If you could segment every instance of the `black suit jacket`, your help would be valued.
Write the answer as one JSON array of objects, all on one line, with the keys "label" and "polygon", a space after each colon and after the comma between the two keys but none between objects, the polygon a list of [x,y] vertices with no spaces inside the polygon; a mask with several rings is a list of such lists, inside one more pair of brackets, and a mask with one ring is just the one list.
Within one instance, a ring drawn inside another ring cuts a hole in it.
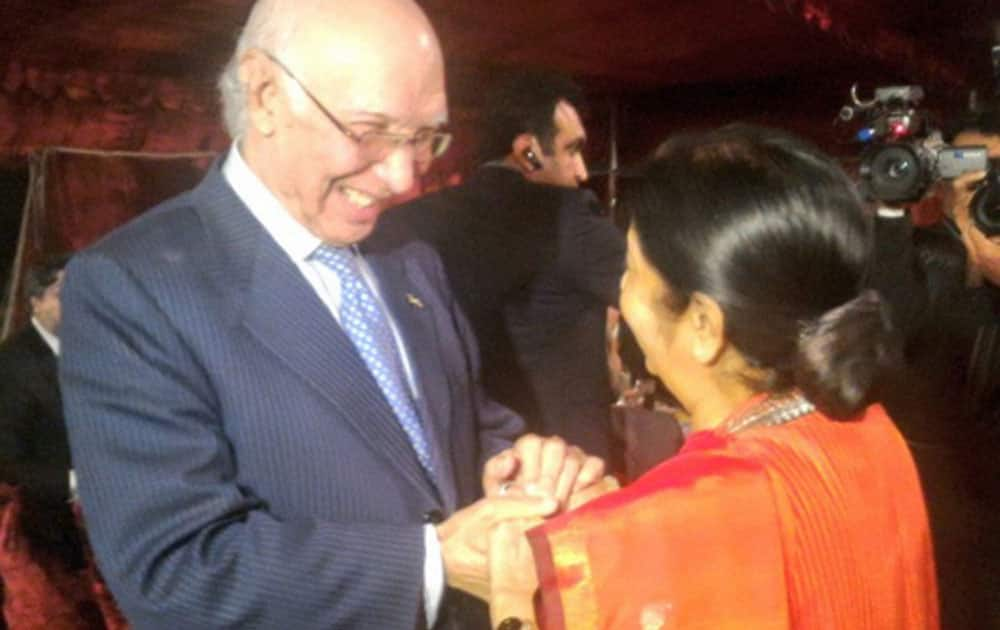
[{"label": "black suit jacket", "polygon": [[[996,507],[1000,499],[1000,467],[996,464],[1000,443],[1000,290],[994,287],[966,288],[964,245],[944,230],[914,230],[907,217],[877,219],[875,259],[867,281],[887,299],[894,324],[905,336],[905,361],[883,374],[876,393],[907,440],[922,481],[932,531],[940,594],[942,629],[993,627],[992,620],[1000,618],[1000,600],[995,596],[1000,579],[1000,514]],[[939,251],[934,259],[922,260],[921,251]]]},{"label": "black suit jacket", "polygon": [[491,396],[525,416],[530,429],[543,434],[557,434],[599,456],[608,457],[612,441],[609,414],[612,398],[607,369],[605,334],[606,306],[617,304],[620,278],[624,267],[624,236],[612,223],[600,215],[600,205],[591,191],[533,184],[514,170],[488,165],[478,170],[466,184],[415,200],[390,212],[383,222],[384,229],[407,229],[433,245],[441,254],[453,291],[471,321],[481,348],[484,385]]},{"label": "black suit jacket", "polygon": [[57,360],[51,349],[31,324],[0,345],[0,480],[18,487],[22,507],[19,526],[37,557],[44,556],[62,561],[71,567],[79,567],[83,559],[78,530],[67,502],[69,498],[68,473],[71,467],[70,456],[57,377]]},{"label": "black suit jacket", "polygon": [[57,376],[57,360],[52,351],[33,326],[29,325],[0,346],[0,460],[3,464],[2,481],[28,488],[55,501],[65,502],[68,498],[68,472],[70,468],[70,457],[62,411]]}]

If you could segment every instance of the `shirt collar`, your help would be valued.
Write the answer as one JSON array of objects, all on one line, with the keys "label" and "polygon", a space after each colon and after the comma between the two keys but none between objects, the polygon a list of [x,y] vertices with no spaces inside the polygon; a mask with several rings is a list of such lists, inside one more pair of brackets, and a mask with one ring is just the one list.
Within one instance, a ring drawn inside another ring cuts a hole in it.
[{"label": "shirt collar", "polygon": [[264,228],[294,262],[306,261],[322,242],[320,238],[315,235],[293,218],[278,199],[251,169],[241,155],[238,141],[233,143],[222,167],[223,176],[237,195]]},{"label": "shirt collar", "polygon": [[36,318],[32,317],[31,320],[32,325],[45,342],[51,349],[54,355],[59,356],[60,354],[60,341],[58,337],[46,329]]}]

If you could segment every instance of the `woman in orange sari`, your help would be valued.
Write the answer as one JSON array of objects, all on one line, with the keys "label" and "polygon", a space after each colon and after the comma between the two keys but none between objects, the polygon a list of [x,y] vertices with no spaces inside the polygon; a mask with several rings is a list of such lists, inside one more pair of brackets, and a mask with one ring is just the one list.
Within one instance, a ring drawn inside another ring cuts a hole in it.
[{"label": "woman in orange sari", "polygon": [[895,357],[891,331],[878,294],[860,289],[870,246],[868,225],[850,179],[827,157],[796,139],[776,131],[741,126],[675,138],[663,145],[624,198],[634,220],[629,231],[627,269],[622,281],[621,309],[645,353],[647,364],[686,408],[694,431],[681,452],[626,488],[605,495],[528,531],[527,542],[516,524],[498,527],[491,539],[491,615],[499,628],[670,628],[753,629],[804,628],[908,630],[938,627],[937,593],[927,519],[917,473],[903,440],[880,405],[868,405],[867,392],[881,365]]}]

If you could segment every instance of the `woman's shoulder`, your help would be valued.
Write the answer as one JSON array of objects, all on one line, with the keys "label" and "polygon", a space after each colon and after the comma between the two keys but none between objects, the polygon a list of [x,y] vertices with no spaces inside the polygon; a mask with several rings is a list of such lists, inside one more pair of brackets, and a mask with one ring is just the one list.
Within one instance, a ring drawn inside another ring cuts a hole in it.
[{"label": "woman's shoulder", "polygon": [[791,460],[816,462],[821,460],[828,463],[854,461],[876,452],[908,454],[904,439],[893,421],[880,404],[871,404],[849,419],[833,419],[818,411],[814,411],[795,420],[779,426],[755,428],[729,436],[726,449],[734,456],[753,462],[765,469],[787,465]]},{"label": "woman's shoulder", "polygon": [[760,461],[740,451],[734,436],[714,431],[699,431],[689,435],[684,446],[677,454],[658,465],[620,491],[622,503],[653,494],[688,492],[700,493],[736,479],[745,479],[767,475]]}]

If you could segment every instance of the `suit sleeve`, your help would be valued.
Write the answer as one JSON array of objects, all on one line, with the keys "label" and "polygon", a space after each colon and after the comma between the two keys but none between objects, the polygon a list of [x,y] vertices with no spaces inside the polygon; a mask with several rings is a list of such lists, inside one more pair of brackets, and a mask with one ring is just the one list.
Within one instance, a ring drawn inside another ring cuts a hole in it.
[{"label": "suit sleeve", "polygon": [[568,236],[571,255],[563,258],[570,261],[567,271],[573,282],[581,291],[608,306],[617,306],[621,279],[624,270],[625,256],[625,239],[623,233],[608,219],[599,215],[596,198],[588,190],[585,194],[572,196],[570,215],[572,219],[568,228]]},{"label": "suit sleeve", "polygon": [[464,312],[452,293],[440,259],[436,254],[432,254],[434,272],[438,285],[445,294],[451,309],[451,316],[466,356],[469,372],[469,382],[473,384],[470,394],[474,398],[473,403],[476,410],[480,452],[480,471],[490,457],[511,446],[514,440],[525,432],[525,421],[515,412],[494,400],[487,395],[481,381],[481,366],[478,342],[474,332]]},{"label": "suit sleeve", "polygon": [[87,527],[100,567],[120,606],[136,628],[400,628],[417,626],[423,587],[423,532],[421,524],[334,522],[302,517],[280,518],[236,481],[237,464],[228,436],[239,427],[225,426],[211,384],[213,379],[144,286],[128,270],[96,251],[78,256],[69,267],[63,294],[63,355],[60,370],[67,421]]}]

